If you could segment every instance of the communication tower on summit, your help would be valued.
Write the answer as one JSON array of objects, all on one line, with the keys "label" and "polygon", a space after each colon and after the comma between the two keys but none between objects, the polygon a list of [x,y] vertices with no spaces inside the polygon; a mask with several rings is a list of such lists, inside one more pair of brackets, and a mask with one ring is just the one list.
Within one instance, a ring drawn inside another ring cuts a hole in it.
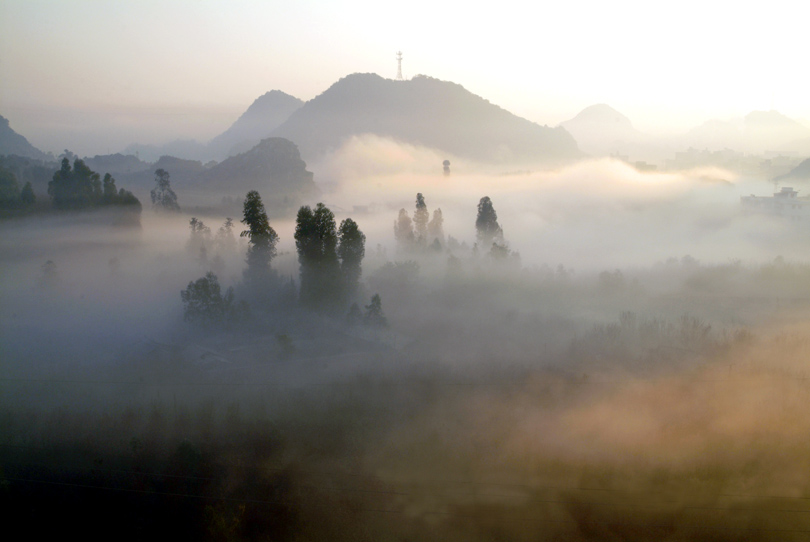
[{"label": "communication tower on summit", "polygon": [[402,59],[402,52],[398,51],[396,54],[398,65],[396,80],[400,81],[404,80],[402,73],[401,67]]}]

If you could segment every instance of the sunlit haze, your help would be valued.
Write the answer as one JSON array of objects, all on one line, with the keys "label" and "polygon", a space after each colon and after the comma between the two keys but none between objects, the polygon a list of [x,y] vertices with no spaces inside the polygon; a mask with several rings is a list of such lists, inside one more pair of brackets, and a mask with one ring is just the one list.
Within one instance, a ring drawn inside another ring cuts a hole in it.
[{"label": "sunlit haze", "polygon": [[807,49],[805,8],[795,2],[744,3],[725,1],[646,2],[640,1],[500,2],[495,5],[454,2],[297,1],[284,3],[256,1],[77,1],[5,0],[0,6],[0,112],[37,147],[56,153],[69,145],[80,154],[116,153],[131,143],[161,143],[179,138],[206,140],[226,129],[256,97],[276,88],[306,101],[319,94],[344,75],[370,71],[392,79],[396,74],[395,52],[402,50],[404,77],[422,74],[456,83],[506,109],[539,124],[558,125],[591,104],[606,103],[628,116],[637,128],[652,133],[684,131],[709,119],[740,117],[753,110],[776,110],[794,119],[810,119],[807,82],[802,55]]},{"label": "sunlit haze", "polygon": [[6,532],[48,542],[75,532],[81,541],[580,542],[807,542],[810,531],[810,84],[807,75],[808,19],[800,2],[741,3],[725,1],[413,2],[278,0],[0,0],[0,503]]}]

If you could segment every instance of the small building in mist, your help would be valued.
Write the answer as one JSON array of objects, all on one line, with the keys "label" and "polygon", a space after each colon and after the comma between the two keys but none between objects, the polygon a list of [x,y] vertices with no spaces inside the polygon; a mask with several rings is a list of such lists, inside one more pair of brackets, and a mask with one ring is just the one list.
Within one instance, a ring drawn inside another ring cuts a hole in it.
[{"label": "small building in mist", "polygon": [[810,219],[810,202],[806,199],[798,197],[798,192],[791,187],[782,187],[780,191],[774,193],[772,197],[751,195],[741,197],[741,202],[743,209],[750,212],[754,212],[778,216],[797,221]]}]

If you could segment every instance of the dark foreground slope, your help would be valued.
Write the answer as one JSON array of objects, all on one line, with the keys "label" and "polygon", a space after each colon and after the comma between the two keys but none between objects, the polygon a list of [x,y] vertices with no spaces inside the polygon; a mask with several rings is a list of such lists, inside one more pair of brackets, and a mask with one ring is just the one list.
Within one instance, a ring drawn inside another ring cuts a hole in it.
[{"label": "dark foreground slope", "polygon": [[393,138],[402,142],[434,148],[458,156],[481,161],[506,162],[546,161],[556,163],[577,158],[580,154],[575,141],[565,129],[541,126],[516,116],[455,84],[423,76],[417,76],[407,82],[385,79],[375,74],[353,74],[342,79],[291,115],[273,134],[293,141],[298,145],[305,160],[311,160],[331,149],[335,149],[352,136],[367,133]]}]

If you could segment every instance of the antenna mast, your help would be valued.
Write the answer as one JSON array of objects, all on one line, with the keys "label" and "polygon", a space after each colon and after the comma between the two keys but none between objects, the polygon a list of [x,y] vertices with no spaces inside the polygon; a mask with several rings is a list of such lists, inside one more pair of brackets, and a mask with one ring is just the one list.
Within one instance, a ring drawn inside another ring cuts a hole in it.
[{"label": "antenna mast", "polygon": [[396,54],[398,65],[396,80],[400,81],[404,80],[402,73],[401,67],[402,59],[402,52],[398,51]]}]

